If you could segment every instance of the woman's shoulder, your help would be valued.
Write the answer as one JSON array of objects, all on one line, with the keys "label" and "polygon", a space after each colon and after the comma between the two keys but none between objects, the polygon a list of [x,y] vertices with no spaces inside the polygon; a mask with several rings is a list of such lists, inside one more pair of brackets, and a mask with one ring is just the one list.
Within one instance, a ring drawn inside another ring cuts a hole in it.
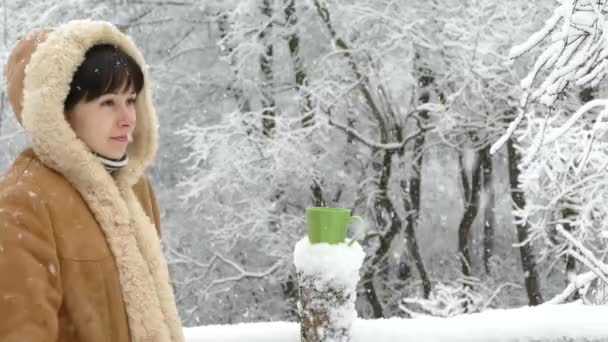
[{"label": "woman's shoulder", "polygon": [[27,149],[18,156],[0,180],[0,197],[13,196],[41,196],[45,192],[52,191],[70,184],[63,177],[53,170],[42,163],[31,149]]}]

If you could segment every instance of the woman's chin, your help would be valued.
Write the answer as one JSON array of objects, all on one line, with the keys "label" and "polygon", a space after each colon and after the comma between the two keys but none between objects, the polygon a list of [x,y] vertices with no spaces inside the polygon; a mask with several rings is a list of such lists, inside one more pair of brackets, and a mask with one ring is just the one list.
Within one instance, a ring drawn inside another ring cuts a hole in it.
[{"label": "woman's chin", "polygon": [[109,146],[108,146],[103,150],[107,153],[103,155],[105,156],[112,159],[117,159],[121,158],[126,154],[127,150],[128,142],[114,142]]},{"label": "woman's chin", "polygon": [[104,152],[100,153],[98,151],[98,153],[107,158],[112,159],[119,159],[123,157],[126,153],[126,148],[124,149],[119,149],[113,148],[115,149],[106,149]]}]

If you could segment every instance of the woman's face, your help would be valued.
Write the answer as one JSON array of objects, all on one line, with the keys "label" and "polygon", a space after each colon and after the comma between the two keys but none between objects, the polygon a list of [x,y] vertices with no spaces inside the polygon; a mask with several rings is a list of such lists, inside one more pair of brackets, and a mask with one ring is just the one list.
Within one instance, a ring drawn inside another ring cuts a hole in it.
[{"label": "woman's face", "polygon": [[135,103],[136,95],[131,89],[121,93],[109,93],[101,96],[88,102],[82,100],[75,105],[71,112],[67,113],[68,121],[78,137],[91,149],[97,153],[108,158],[114,159],[118,159],[124,156],[126,151],[136,124],[136,116]]}]

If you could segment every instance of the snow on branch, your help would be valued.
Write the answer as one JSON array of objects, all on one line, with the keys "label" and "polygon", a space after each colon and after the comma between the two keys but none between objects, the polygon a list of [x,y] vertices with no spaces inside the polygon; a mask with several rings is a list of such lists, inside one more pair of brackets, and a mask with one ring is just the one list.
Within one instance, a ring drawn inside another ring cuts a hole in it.
[{"label": "snow on branch", "polygon": [[533,47],[537,45],[541,42],[554,30],[558,23],[562,18],[563,7],[558,7],[554,12],[552,16],[546,22],[542,29],[538,31],[528,38],[529,39],[525,42],[512,48],[509,53],[509,58],[515,58],[519,57],[525,53],[529,52]]},{"label": "snow on branch", "polygon": [[[542,28],[532,35],[523,43],[512,48],[510,52],[510,58],[517,58],[539,47],[545,42],[544,51],[537,57],[534,65],[528,74],[521,82],[521,86],[525,91],[521,100],[519,114],[504,134],[492,147],[491,153],[496,153],[513,134],[521,123],[527,110],[527,106],[533,102],[538,102],[553,109],[560,94],[573,85],[584,87],[596,87],[608,72],[608,24],[605,19],[607,0],[563,0]],[[584,106],[555,135],[560,135],[572,127],[572,123],[577,120],[592,107],[601,106],[607,106],[600,100],[595,100],[600,102]]]},{"label": "snow on branch", "polygon": [[544,303],[545,305],[550,304],[559,304],[563,303],[573,294],[580,289],[588,286],[592,282],[598,278],[597,274],[591,271],[583,274],[577,275],[574,282],[569,283],[562,293],[558,294],[550,300]]},{"label": "snow on branch", "polygon": [[[607,56],[605,45],[607,37],[605,17],[601,11],[605,6],[605,0],[595,1],[567,0],[558,7],[551,18],[541,30],[531,36],[527,42],[512,49],[511,56],[516,56],[537,46],[553,32],[555,32],[546,50],[538,58],[535,66],[522,84],[523,88],[533,92],[528,101],[534,101],[540,99],[541,103],[549,107],[554,105],[558,95],[564,91],[573,81],[578,85],[582,86],[598,82],[601,77],[605,76],[606,70],[604,62]],[[541,72],[545,72],[546,76],[539,86],[535,87],[532,81],[539,77]],[[557,32],[557,24],[562,23],[561,29]]]},{"label": "snow on branch", "polygon": [[608,265],[602,262],[595,257],[594,254],[579,241],[575,238],[560,225],[557,225],[556,230],[568,240],[580,253],[570,250],[569,253],[586,265],[599,276],[602,280],[608,284]]},{"label": "snow on branch", "polygon": [[[545,138],[545,143],[552,143],[561,137],[565,133],[570,130],[583,115],[588,112],[593,108],[602,106],[604,109],[608,108],[608,100],[604,99],[596,99],[588,102],[576,111],[568,120],[565,124],[558,128],[553,130],[550,135]],[[600,122],[601,117],[596,120]]]},{"label": "snow on branch", "polygon": [[494,154],[504,145],[517,129],[521,123],[525,115],[523,109],[520,109],[518,116],[510,123],[506,133],[502,136],[491,146],[490,151],[491,154]]}]

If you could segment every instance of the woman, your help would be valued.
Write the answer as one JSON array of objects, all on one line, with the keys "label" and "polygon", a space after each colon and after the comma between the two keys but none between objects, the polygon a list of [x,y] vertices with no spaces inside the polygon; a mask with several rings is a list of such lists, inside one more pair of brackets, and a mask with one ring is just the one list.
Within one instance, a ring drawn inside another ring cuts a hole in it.
[{"label": "woman", "polygon": [[56,28],[40,30],[19,41],[11,54],[5,70],[9,98],[18,120],[28,134],[32,147],[18,157],[0,182],[0,341],[145,342],[183,341],[183,335],[159,239],[159,213],[153,190],[143,173],[154,157],[157,145],[156,118],[149,91],[149,81],[142,56],[129,37],[108,22],[81,20],[69,22]]}]

